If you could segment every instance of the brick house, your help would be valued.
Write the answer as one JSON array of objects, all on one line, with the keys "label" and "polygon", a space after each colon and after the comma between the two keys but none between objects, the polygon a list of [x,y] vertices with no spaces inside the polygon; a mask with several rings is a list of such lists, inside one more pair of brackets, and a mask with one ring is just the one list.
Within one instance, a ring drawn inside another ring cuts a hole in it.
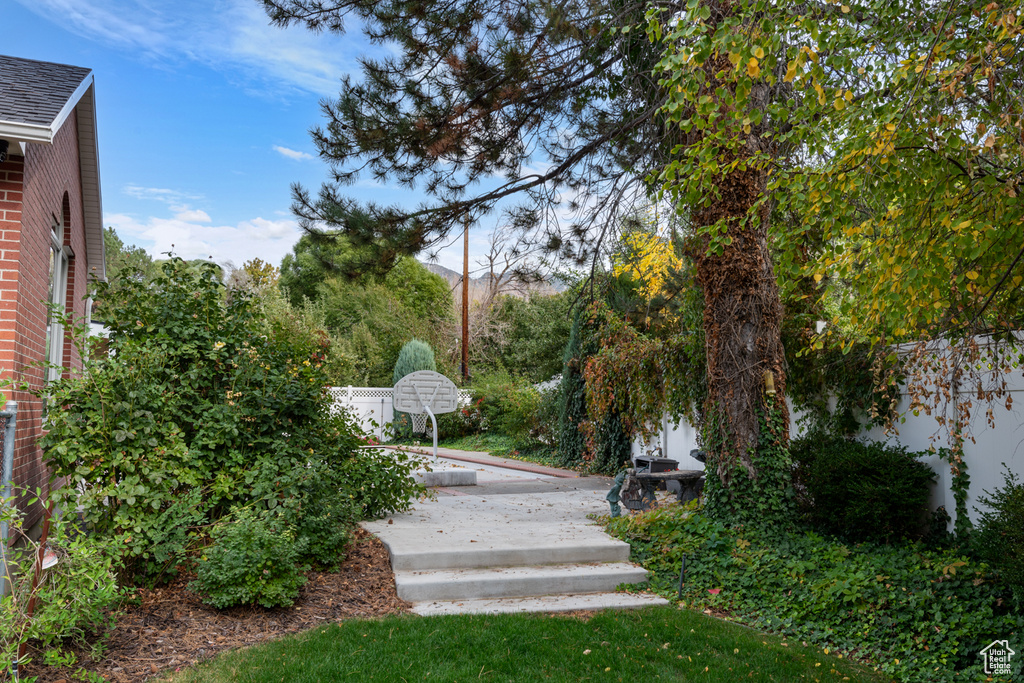
[{"label": "brick house", "polygon": [[[81,322],[88,321],[90,305],[86,302],[88,278],[105,278],[105,271],[93,72],[85,68],[0,56],[0,370],[3,376],[26,382],[37,390],[61,370],[45,371],[34,363],[46,360],[68,369],[81,366],[81,359],[59,325],[52,324],[46,302],[52,302]],[[42,402],[31,393],[6,388],[5,395],[19,403],[12,479],[16,488],[47,490],[49,476],[36,441],[43,427]],[[40,520],[41,508],[28,509],[27,529]]]}]

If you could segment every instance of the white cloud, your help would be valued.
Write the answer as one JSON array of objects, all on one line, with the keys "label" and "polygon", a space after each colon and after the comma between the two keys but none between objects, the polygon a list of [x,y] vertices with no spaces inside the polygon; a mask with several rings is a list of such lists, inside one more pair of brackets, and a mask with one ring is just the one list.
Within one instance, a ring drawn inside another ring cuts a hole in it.
[{"label": "white cloud", "polygon": [[170,204],[175,204],[178,206],[173,210],[183,210],[188,207],[182,200],[189,199],[195,200],[203,198],[198,195],[192,195],[176,190],[164,188],[151,188],[134,185],[127,185],[122,191],[129,196],[139,199],[157,201]]},{"label": "white cloud", "polygon": [[257,257],[276,266],[289,251],[302,232],[292,219],[270,220],[258,217],[242,221],[234,225],[208,225],[210,218],[203,212],[194,212],[203,215],[185,216],[182,212],[170,219],[153,216],[142,218],[126,214],[107,214],[103,223],[113,227],[124,241],[143,247],[153,258],[165,258],[168,252],[186,259],[211,258],[216,262],[240,264]]},{"label": "white cloud", "polygon": [[354,40],[339,41],[331,36],[315,35],[300,27],[284,29],[270,26],[267,16],[255,1],[249,0],[233,0],[233,7],[224,14],[229,34],[223,50],[224,57],[257,70],[262,76],[289,83],[297,88],[322,95],[337,95],[342,73],[357,70],[356,52],[345,54],[344,46],[352,46]]},{"label": "white cloud", "polygon": [[72,32],[87,38],[98,38],[104,41],[127,47],[145,46],[147,51],[160,55],[166,55],[168,26],[156,13],[148,12],[149,16],[141,17],[143,8],[137,7],[130,13],[115,10],[115,3],[94,3],[77,0],[17,0],[23,5],[45,19],[56,20]]},{"label": "white cloud", "polygon": [[296,160],[314,159],[313,155],[305,152],[294,150],[281,146],[276,145],[272,148],[285,157]]},{"label": "white cloud", "polygon": [[268,17],[254,0],[226,0],[214,3],[203,0],[180,0],[174,3],[156,3],[145,0],[16,0],[41,17],[85,38],[131,50],[158,61],[195,61],[220,70],[225,69],[239,73],[259,91],[280,96],[280,85],[321,95],[337,95],[341,74],[358,70],[357,53],[366,47],[365,41],[339,40],[334,36],[314,34],[300,27],[284,29],[270,26]]},{"label": "white cloud", "polygon": [[182,207],[182,210],[175,214],[174,219],[184,222],[197,222],[208,223],[213,221],[205,211],[189,209]]}]

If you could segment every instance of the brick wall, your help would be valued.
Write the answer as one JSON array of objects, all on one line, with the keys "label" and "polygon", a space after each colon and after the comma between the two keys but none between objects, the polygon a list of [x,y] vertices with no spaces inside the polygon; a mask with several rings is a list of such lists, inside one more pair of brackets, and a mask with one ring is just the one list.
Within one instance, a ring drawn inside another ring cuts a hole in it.
[{"label": "brick wall", "polygon": [[[65,242],[73,251],[69,266],[67,308],[79,320],[85,317],[86,278],[79,275],[88,272],[82,204],[76,115],[72,114],[59,130],[53,145],[29,144],[25,157],[12,157],[0,167],[0,189],[4,194],[0,207],[3,211],[0,228],[0,366],[5,374],[39,389],[43,386],[44,371],[34,364],[46,359],[47,301],[50,275],[51,224],[55,218],[65,223]],[[31,393],[7,389],[5,393],[19,403],[14,470],[15,486],[47,491],[49,475],[36,442],[43,428],[41,401]],[[69,339],[65,341],[64,367],[80,367],[81,362]],[[27,526],[34,524],[42,514],[38,505],[28,510]]]}]

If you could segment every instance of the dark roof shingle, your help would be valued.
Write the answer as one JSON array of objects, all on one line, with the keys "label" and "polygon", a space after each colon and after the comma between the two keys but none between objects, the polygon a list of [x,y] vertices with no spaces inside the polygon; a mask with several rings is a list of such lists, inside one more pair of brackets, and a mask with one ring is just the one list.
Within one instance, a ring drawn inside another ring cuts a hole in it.
[{"label": "dark roof shingle", "polygon": [[91,69],[0,55],[0,121],[47,126],[52,123],[86,77],[91,73]]}]

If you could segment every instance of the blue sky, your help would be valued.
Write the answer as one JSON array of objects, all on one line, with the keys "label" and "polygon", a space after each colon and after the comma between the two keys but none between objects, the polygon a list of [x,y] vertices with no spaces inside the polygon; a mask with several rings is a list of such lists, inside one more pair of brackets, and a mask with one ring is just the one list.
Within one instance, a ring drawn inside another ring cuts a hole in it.
[{"label": "blue sky", "polygon": [[[209,257],[238,266],[256,256],[277,266],[301,234],[290,211],[290,183],[298,181],[315,191],[327,174],[327,167],[317,158],[307,131],[320,122],[319,100],[336,95],[338,82],[345,72],[357,73],[356,58],[369,48],[359,34],[317,36],[301,28],[272,28],[256,0],[2,0],[4,31],[0,54],[89,67],[95,72],[104,219],[126,242],[140,245],[156,256],[171,249],[184,258]],[[351,189],[354,196],[387,204],[418,199],[414,193],[364,182]],[[442,253],[439,263],[461,270],[461,243]],[[484,250],[486,229],[472,236],[474,254]]]}]

